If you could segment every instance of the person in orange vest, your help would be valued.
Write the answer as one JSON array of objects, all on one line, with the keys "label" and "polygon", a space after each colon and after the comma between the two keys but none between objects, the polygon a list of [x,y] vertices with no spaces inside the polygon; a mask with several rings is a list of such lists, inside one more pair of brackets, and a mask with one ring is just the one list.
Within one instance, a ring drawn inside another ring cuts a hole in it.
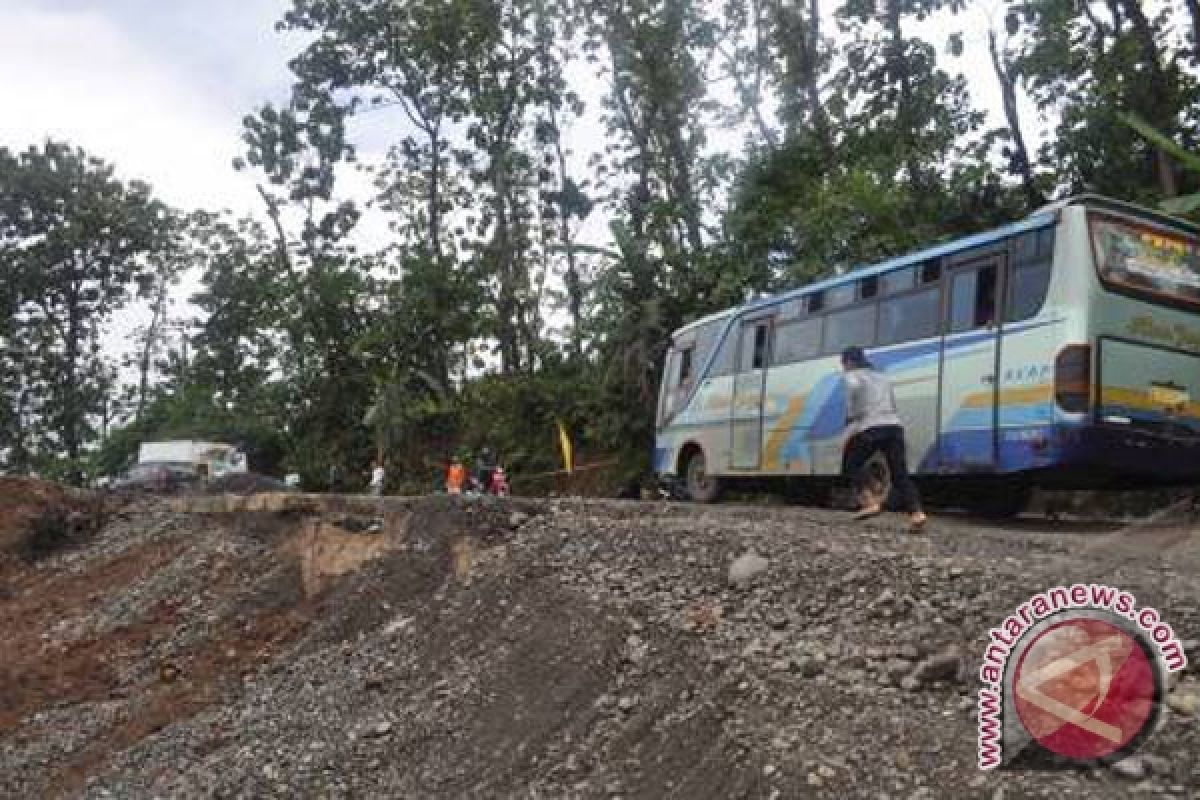
[{"label": "person in orange vest", "polygon": [[446,482],[446,489],[448,494],[461,494],[463,489],[466,476],[466,472],[459,458],[455,457],[452,461],[447,473]]}]

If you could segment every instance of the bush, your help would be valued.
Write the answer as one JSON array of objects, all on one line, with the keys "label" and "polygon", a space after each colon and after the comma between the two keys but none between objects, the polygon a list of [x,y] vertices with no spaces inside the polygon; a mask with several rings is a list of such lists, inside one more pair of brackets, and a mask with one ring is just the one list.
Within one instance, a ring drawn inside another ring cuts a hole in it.
[{"label": "bush", "polygon": [[87,511],[57,505],[48,507],[29,521],[27,533],[21,543],[20,554],[27,562],[36,562],[84,542],[100,527],[101,517],[97,510]]}]

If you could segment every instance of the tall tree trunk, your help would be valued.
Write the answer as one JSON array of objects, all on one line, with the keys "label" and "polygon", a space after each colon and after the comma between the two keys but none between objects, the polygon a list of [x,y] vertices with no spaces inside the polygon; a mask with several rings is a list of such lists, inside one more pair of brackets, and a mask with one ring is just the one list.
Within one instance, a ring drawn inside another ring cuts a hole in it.
[{"label": "tall tree trunk", "polygon": [[676,122],[666,126],[668,150],[674,166],[672,185],[672,192],[682,220],[690,253],[694,255],[699,254],[704,248],[700,215],[700,206],[692,178],[695,158],[694,148],[688,146],[683,140],[684,121],[676,116]]},{"label": "tall tree trunk", "polygon": [[[288,280],[290,290],[298,300],[304,288],[289,252],[287,237],[282,225],[280,211],[276,200],[259,184],[256,188],[266,206],[276,234],[276,257]],[[297,329],[297,320],[290,318],[286,309],[280,307],[278,310],[283,318],[284,327],[288,335],[300,373],[305,371],[306,357],[302,332]]]},{"label": "tall tree trunk", "polygon": [[793,136],[797,134],[802,123],[806,123],[811,129],[823,156],[830,162],[833,158],[833,142],[827,113],[821,100],[819,87],[820,69],[820,13],[819,0],[809,0],[807,12],[801,0],[775,0],[773,6],[775,43],[782,56],[785,72],[782,102],[783,112],[787,121],[788,135]]},{"label": "tall tree trunk", "polygon": [[[564,280],[567,296],[567,305],[572,327],[570,338],[571,357],[577,362],[581,362],[583,357],[582,324],[583,290],[570,224],[570,217],[564,194],[559,209],[559,234],[566,251],[567,268]],[[561,136],[555,119],[554,126],[554,146],[557,163],[560,192],[565,192],[569,178],[565,156],[561,143]]]},{"label": "tall tree trunk", "polygon": [[64,352],[63,399],[63,424],[62,429],[63,443],[69,462],[67,480],[71,485],[82,486],[82,474],[78,462],[82,441],[82,411],[79,400],[79,368],[81,327],[82,321],[78,301],[78,288],[73,286],[67,292],[67,323]]},{"label": "tall tree trunk", "polygon": [[1016,77],[1013,73],[1011,67],[1000,55],[994,30],[989,29],[988,35],[989,49],[995,74],[1001,87],[1003,104],[1006,120],[1013,139],[1014,155],[1013,161],[1019,174],[1029,210],[1036,209],[1044,203],[1044,199],[1035,182],[1032,168],[1019,119],[1016,94]]},{"label": "tall tree trunk", "polygon": [[889,34],[887,53],[888,70],[893,80],[899,84],[899,98],[897,117],[898,127],[904,153],[904,159],[911,183],[916,191],[915,196],[919,197],[926,182],[924,172],[917,156],[915,130],[916,110],[913,106],[910,70],[906,60],[905,43],[901,27],[901,17],[900,0],[886,0],[885,15],[885,27]]},{"label": "tall tree trunk", "polygon": [[809,7],[805,53],[802,70],[802,78],[807,98],[814,131],[827,162],[833,161],[834,149],[828,118],[819,93],[820,49],[820,21],[819,0],[810,0]]},{"label": "tall tree trunk", "polygon": [[1200,0],[1185,0],[1191,19],[1192,45],[1192,60],[1194,64],[1200,64]]},{"label": "tall tree trunk", "polygon": [[[1152,26],[1146,17],[1139,0],[1119,0],[1133,29],[1141,54],[1141,59],[1149,71],[1150,85],[1149,96],[1144,98],[1143,116],[1166,135],[1173,135],[1175,127],[1172,109],[1167,107],[1167,79],[1160,60]],[[1155,148],[1155,161],[1160,192],[1167,198],[1175,197],[1178,193],[1174,167],[1169,155],[1161,149]]]},{"label": "tall tree trunk", "polygon": [[427,192],[427,214],[429,222],[429,253],[440,266],[442,259],[441,234],[441,154],[444,143],[440,136],[439,126],[435,124],[430,126],[427,130],[432,155]]},{"label": "tall tree trunk", "polygon": [[138,396],[135,414],[135,422],[140,421],[144,412],[149,388],[149,374],[152,363],[154,349],[158,339],[159,331],[165,311],[168,294],[166,275],[160,277],[159,289],[153,307],[151,320],[147,328],[139,360],[139,373]]}]

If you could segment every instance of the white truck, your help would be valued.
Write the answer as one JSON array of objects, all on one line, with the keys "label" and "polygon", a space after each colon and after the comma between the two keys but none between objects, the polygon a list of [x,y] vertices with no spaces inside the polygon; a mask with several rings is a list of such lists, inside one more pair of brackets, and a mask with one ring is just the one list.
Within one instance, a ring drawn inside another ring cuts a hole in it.
[{"label": "white truck", "polygon": [[246,456],[234,446],[222,443],[188,440],[147,442],[140,445],[137,467],[161,466],[177,470],[191,472],[204,479],[216,478],[226,474],[247,472]]}]

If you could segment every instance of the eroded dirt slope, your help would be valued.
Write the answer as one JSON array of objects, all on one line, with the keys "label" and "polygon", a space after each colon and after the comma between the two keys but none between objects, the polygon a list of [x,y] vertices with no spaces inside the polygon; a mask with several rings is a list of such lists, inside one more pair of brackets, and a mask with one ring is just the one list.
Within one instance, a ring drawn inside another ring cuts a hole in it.
[{"label": "eroded dirt slope", "polygon": [[[1145,548],[1132,546],[1130,531],[1028,522],[1001,530],[945,517],[926,538],[908,537],[895,517],[851,527],[841,514],[798,508],[697,508],[655,504],[556,501],[515,503],[454,502],[443,498],[410,503],[379,517],[377,531],[359,520],[296,514],[185,515],[150,506],[128,509],[85,546],[5,575],[14,587],[0,597],[0,622],[11,632],[12,679],[0,688],[0,795],[116,797],[997,797],[1123,797],[1134,791],[1178,799],[1200,794],[1200,729],[1195,716],[1171,712],[1146,748],[1138,776],[1108,769],[1057,771],[1020,769],[985,775],[975,769],[974,677],[986,630],[1034,592],[1065,581],[1100,580],[1129,589],[1167,614],[1181,639],[1200,639],[1199,538],[1174,532]],[[730,585],[729,564],[750,550],[766,558],[765,569],[741,586]],[[923,660],[937,656],[950,666],[913,677]],[[1182,697],[1197,690],[1194,671],[1175,691]]]}]

